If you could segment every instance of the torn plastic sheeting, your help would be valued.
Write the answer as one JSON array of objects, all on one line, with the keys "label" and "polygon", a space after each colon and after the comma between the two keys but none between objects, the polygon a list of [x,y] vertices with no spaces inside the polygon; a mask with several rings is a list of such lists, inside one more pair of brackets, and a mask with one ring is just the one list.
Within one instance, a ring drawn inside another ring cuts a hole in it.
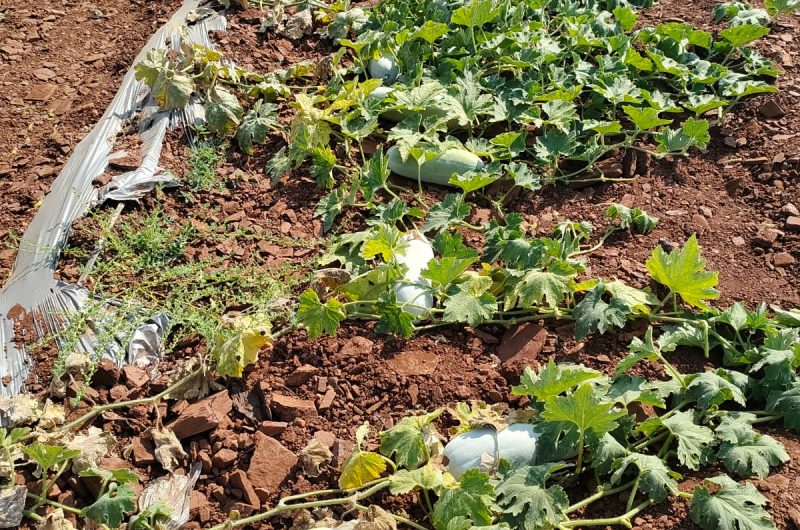
[{"label": "torn plastic sheeting", "polygon": [[[143,114],[155,120],[143,125],[143,167],[117,180],[114,186],[105,190],[104,199],[127,200],[139,198],[141,193],[156,184],[153,180],[166,178],[158,172],[158,158],[170,118],[169,113],[158,112],[143,82],[136,80],[134,68],[130,68],[124,77],[120,89],[102,117],[92,130],[75,148],[24,234],[10,278],[0,292],[0,381],[0,395],[14,395],[20,392],[30,368],[25,349],[16,347],[14,333],[14,323],[8,316],[11,309],[18,306],[33,316],[37,333],[41,336],[59,329],[70,310],[75,311],[72,301],[76,287],[57,283],[53,276],[61,250],[67,241],[70,226],[99,197],[92,185],[93,180],[105,171],[112,154],[114,140],[129,120],[143,107]],[[192,41],[210,47],[209,31],[225,29],[225,18],[220,13],[200,6],[204,0],[186,0],[173,17],[151,37],[134,61],[134,65],[144,60],[149,51],[167,45],[178,46],[187,28],[186,21],[191,20],[188,32]],[[81,338],[81,347],[91,347],[88,338]]]}]

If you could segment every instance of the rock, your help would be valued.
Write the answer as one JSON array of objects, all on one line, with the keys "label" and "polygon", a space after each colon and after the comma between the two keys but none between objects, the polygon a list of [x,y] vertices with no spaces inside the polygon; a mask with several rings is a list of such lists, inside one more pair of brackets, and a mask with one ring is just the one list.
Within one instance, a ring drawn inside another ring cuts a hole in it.
[{"label": "rock", "polygon": [[331,448],[334,444],[336,440],[336,436],[332,432],[326,431],[318,431],[314,433],[314,438],[321,442],[325,447]]},{"label": "rock", "polygon": [[26,100],[33,101],[46,101],[50,99],[56,91],[57,87],[56,85],[49,83],[36,85],[30,89],[25,97]]},{"label": "rock", "polygon": [[211,514],[210,506],[208,504],[208,498],[201,492],[197,490],[194,490],[191,495],[190,500],[190,511],[193,515],[195,512],[201,523],[205,523],[210,520]]},{"label": "rock", "polygon": [[310,380],[317,372],[317,368],[311,365],[304,364],[298,368],[285,378],[285,385],[295,387],[301,386]]},{"label": "rock", "polygon": [[789,507],[787,511],[788,516],[790,520],[796,529],[800,530],[800,509],[793,507]]},{"label": "rock", "polygon": [[708,219],[712,218],[713,216],[713,210],[710,208],[706,206],[701,206],[700,208],[699,206],[699,211],[702,215]]},{"label": "rock", "polygon": [[231,449],[223,448],[215,453],[212,458],[212,462],[214,467],[221,469],[225,469],[232,465],[236,461],[237,457],[237,453]]},{"label": "rock", "polygon": [[787,203],[781,208],[781,212],[787,215],[792,216],[800,217],[800,210],[792,203]]},{"label": "rock", "polygon": [[627,409],[629,414],[635,416],[636,420],[640,422],[646,421],[647,419],[652,418],[658,416],[653,406],[636,401],[629,403]]},{"label": "rock", "polygon": [[276,393],[271,396],[271,409],[276,417],[282,421],[290,422],[298,418],[308,419],[319,416],[313,401],[309,400],[301,399],[288,395]]},{"label": "rock", "polygon": [[371,353],[374,346],[374,342],[364,337],[357,336],[348,341],[341,349],[339,353],[346,356],[356,356],[360,357]]},{"label": "rock", "polygon": [[142,369],[133,365],[125,365],[122,370],[122,377],[124,378],[126,386],[130,389],[139,389],[145,386],[150,380],[149,374]]},{"label": "rock", "polygon": [[793,216],[788,217],[786,221],[785,228],[787,231],[796,232],[800,232],[800,216]]},{"label": "rock", "polygon": [[771,228],[766,228],[762,227],[753,239],[754,246],[755,245],[766,249],[771,248],[778,239],[781,234],[778,230]]},{"label": "rock", "polygon": [[95,371],[92,377],[92,383],[97,386],[108,388],[113,387],[119,380],[120,372],[115,363],[109,359],[103,358],[97,363]]},{"label": "rock", "polygon": [[700,234],[710,231],[710,226],[707,220],[703,215],[699,214],[693,214],[691,221],[692,224]]},{"label": "rock", "polygon": [[118,402],[127,400],[129,393],[128,388],[123,385],[115,385],[110,389],[109,394],[112,402]]},{"label": "rock", "polygon": [[773,264],[777,267],[787,267],[795,263],[796,259],[788,252],[781,252],[773,255]]},{"label": "rock", "polygon": [[387,365],[400,375],[405,376],[430,375],[434,373],[438,365],[439,361],[438,356],[434,353],[421,350],[410,350],[401,352],[392,358],[386,361]]},{"label": "rock", "polygon": [[760,108],[759,111],[762,116],[768,119],[779,119],[785,116],[785,111],[774,99],[770,99],[763,104]]},{"label": "rock", "polygon": [[329,409],[332,405],[337,396],[336,391],[333,387],[329,387],[326,392],[320,400],[319,403],[319,410],[325,410]]},{"label": "rock", "polygon": [[297,457],[276,440],[261,433],[255,432],[256,447],[246,473],[247,477],[255,488],[260,488],[272,492],[276,491],[288,477],[297,463]]},{"label": "rock", "polygon": [[295,40],[300,39],[303,35],[307,35],[311,33],[313,29],[313,21],[310,9],[304,9],[291,16],[285,25],[284,29],[280,31],[280,34],[290,39]]},{"label": "rock", "polygon": [[527,323],[510,329],[505,333],[497,350],[497,355],[502,362],[501,372],[510,382],[516,382],[526,367],[538,364],[537,359],[545,344],[547,337],[547,331],[537,324]]},{"label": "rock", "polygon": [[256,509],[260,508],[261,504],[260,500],[255,491],[246,473],[241,470],[237,470],[229,476],[229,482],[231,486],[241,491],[244,495],[243,500],[248,504],[255,507]]},{"label": "rock", "polygon": [[280,421],[263,421],[259,428],[259,431],[268,436],[274,437],[278,436],[284,432],[288,427],[288,423]]},{"label": "rock", "polygon": [[333,458],[331,464],[334,467],[338,469],[342,466],[354,448],[354,443],[349,440],[341,439],[337,438],[332,447]]},{"label": "rock", "polygon": [[145,466],[157,463],[155,455],[153,442],[149,439],[133,438],[130,444],[132,457],[135,464],[139,466]]},{"label": "rock", "polygon": [[741,247],[739,246],[744,246],[746,243],[745,239],[740,236],[735,236],[731,238],[731,240],[734,246]]},{"label": "rock", "polygon": [[226,389],[218,393],[208,397],[185,408],[180,414],[178,418],[167,426],[175,432],[177,437],[181,439],[214,429],[223,421],[232,410],[233,403]]}]

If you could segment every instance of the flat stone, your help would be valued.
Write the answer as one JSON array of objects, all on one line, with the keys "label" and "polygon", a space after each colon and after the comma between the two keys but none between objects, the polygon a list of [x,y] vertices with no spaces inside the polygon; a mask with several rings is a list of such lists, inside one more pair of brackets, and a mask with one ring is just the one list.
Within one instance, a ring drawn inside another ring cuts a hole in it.
[{"label": "flat stone", "polygon": [[91,381],[93,385],[109,388],[117,384],[120,376],[120,372],[116,364],[109,359],[103,357],[97,365]]},{"label": "flat stone", "polygon": [[707,220],[703,215],[699,214],[693,214],[691,220],[692,225],[695,227],[698,232],[702,234],[710,230],[710,226]]},{"label": "flat stone", "polygon": [[781,233],[777,230],[772,228],[761,228],[753,239],[753,243],[757,246],[764,248],[771,248],[778,239]]},{"label": "flat stone", "polygon": [[400,375],[409,376],[430,375],[434,373],[439,363],[439,357],[434,353],[421,350],[409,350],[400,353],[386,362],[392,369]]},{"label": "flat stone", "polygon": [[151,380],[148,374],[145,370],[133,365],[125,365],[122,370],[122,377],[124,378],[126,386],[131,389],[139,389],[146,385]]},{"label": "flat stone", "polygon": [[278,436],[284,432],[288,427],[288,423],[280,421],[263,421],[258,430],[266,435],[273,437]]},{"label": "flat stone", "polygon": [[301,386],[310,380],[317,372],[317,368],[311,365],[305,364],[298,368],[285,378],[285,384],[289,386],[296,387]]},{"label": "flat stone", "polygon": [[31,87],[24,99],[31,101],[46,101],[51,98],[57,89],[57,85],[49,83],[36,85]]},{"label": "flat stone", "polygon": [[365,337],[356,336],[343,345],[339,353],[348,356],[363,356],[371,353],[374,345],[373,341],[370,340]]},{"label": "flat stone", "polygon": [[326,431],[318,431],[314,433],[314,438],[327,447],[330,448],[333,446],[336,440],[336,436],[332,432]]},{"label": "flat stone", "polygon": [[762,116],[768,119],[779,119],[785,116],[785,112],[783,108],[774,100],[770,99],[763,104],[760,108],[759,111]]},{"label": "flat stone", "polygon": [[787,231],[796,232],[800,232],[800,216],[791,216],[786,219],[785,227]]},{"label": "flat stone", "polygon": [[734,246],[740,247],[745,245],[746,243],[745,239],[743,237],[739,236],[735,236],[731,238],[731,240]]},{"label": "flat stone", "polygon": [[229,483],[235,488],[241,491],[244,495],[243,500],[248,504],[258,509],[262,505],[256,493],[250,480],[245,472],[241,470],[237,470],[229,476]]},{"label": "flat stone", "polygon": [[795,263],[796,259],[788,252],[781,252],[773,255],[773,264],[777,267],[787,267]]},{"label": "flat stone", "polygon": [[248,468],[246,474],[253,487],[263,489],[272,492],[276,491],[289,476],[297,463],[297,456],[276,440],[259,432],[255,432],[256,446]]},{"label": "flat stone", "polygon": [[337,397],[336,391],[332,386],[327,389],[325,393],[319,402],[319,410],[326,410],[330,408]]},{"label": "flat stone", "polygon": [[149,439],[133,438],[130,445],[132,458],[135,464],[141,466],[151,465],[157,462],[155,455],[153,442]]},{"label": "flat stone", "polygon": [[225,448],[223,448],[215,453],[212,458],[212,462],[214,467],[221,469],[225,469],[231,466],[236,460],[238,455],[235,451]]},{"label": "flat stone", "polygon": [[787,203],[781,208],[781,212],[787,215],[800,217],[800,210],[792,203]]},{"label": "flat stone", "polygon": [[226,389],[189,406],[182,410],[178,418],[167,426],[175,432],[177,437],[181,439],[211,430],[217,427],[232,410],[233,403]]},{"label": "flat stone", "polygon": [[298,418],[308,419],[318,416],[316,408],[313,401],[297,398],[293,396],[276,393],[271,396],[271,408],[277,418],[282,421],[290,422]]},{"label": "flat stone", "polygon": [[526,323],[512,328],[505,333],[497,350],[497,355],[502,362],[502,371],[505,378],[517,379],[526,367],[537,364],[537,357],[544,347],[547,337],[547,331],[537,324],[531,323]]}]

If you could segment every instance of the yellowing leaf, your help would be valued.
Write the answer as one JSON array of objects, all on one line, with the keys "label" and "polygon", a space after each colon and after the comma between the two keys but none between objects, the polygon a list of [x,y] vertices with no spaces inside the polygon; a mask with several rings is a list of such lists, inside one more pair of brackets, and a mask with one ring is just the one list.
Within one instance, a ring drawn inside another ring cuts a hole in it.
[{"label": "yellowing leaf", "polygon": [[217,363],[217,372],[223,376],[241,377],[245,367],[256,362],[260,348],[270,343],[271,339],[271,324],[264,316],[239,316],[230,320],[233,334],[221,332],[215,339],[215,343],[212,350],[212,355]]},{"label": "yellowing leaf", "polygon": [[345,489],[356,488],[361,486],[366,483],[376,479],[386,470],[386,463],[382,456],[375,453],[362,451],[359,449],[355,449],[344,463],[339,481],[340,488]]}]

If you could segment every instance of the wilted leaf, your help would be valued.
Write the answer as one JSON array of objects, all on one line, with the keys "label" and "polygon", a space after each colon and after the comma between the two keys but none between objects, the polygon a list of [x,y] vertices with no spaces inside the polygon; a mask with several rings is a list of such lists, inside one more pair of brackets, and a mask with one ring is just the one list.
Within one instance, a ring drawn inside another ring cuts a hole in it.
[{"label": "wilted leaf", "polygon": [[184,460],[188,458],[188,454],[184,451],[180,442],[173,431],[167,427],[162,426],[150,430],[155,446],[155,457],[167,471],[172,471]]},{"label": "wilted leaf", "polygon": [[299,457],[304,473],[309,477],[318,477],[321,472],[321,467],[328,464],[332,459],[333,455],[329,448],[323,444],[316,438],[312,438],[306,446],[301,450]]},{"label": "wilted leaf", "polygon": [[72,468],[73,473],[77,473],[94,468],[99,467],[99,463],[107,454],[116,441],[112,434],[94,426],[90,426],[85,434],[78,434],[67,446],[68,449],[79,451],[81,452],[73,459]]}]

